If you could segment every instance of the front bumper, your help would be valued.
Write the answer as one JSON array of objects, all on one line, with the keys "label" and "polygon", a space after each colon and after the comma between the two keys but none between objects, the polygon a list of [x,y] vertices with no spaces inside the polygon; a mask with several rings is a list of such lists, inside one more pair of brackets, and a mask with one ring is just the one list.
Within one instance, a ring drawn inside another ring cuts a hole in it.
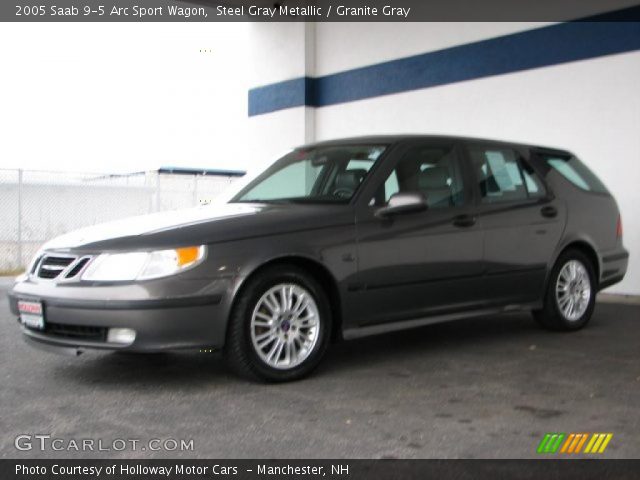
[{"label": "front bumper", "polygon": [[[228,302],[231,279],[221,278],[183,281],[174,279],[140,284],[101,286],[79,284],[62,286],[47,282],[40,283],[27,280],[16,284],[9,294],[9,303],[12,313],[18,317],[18,300],[42,302],[45,328],[41,330],[20,325],[28,343],[34,344],[68,353],[85,349],[103,349],[147,352],[189,348],[217,348],[223,345],[226,332]],[[125,328],[135,330],[136,336],[132,343],[125,344],[106,341],[108,332],[111,328]],[[167,296],[168,291],[174,292],[174,296]]]}]

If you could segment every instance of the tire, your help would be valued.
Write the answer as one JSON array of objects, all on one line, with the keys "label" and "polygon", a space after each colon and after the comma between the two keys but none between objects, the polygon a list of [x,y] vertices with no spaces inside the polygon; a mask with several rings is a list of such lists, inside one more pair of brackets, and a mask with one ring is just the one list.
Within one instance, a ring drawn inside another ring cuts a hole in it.
[{"label": "tire", "polygon": [[332,319],[327,295],[316,279],[298,266],[282,264],[268,268],[258,273],[241,289],[230,317],[224,351],[225,359],[233,371],[242,376],[251,379],[272,382],[292,381],[305,377],[315,369],[326,352],[331,335]]},{"label": "tire", "polygon": [[597,281],[593,264],[590,258],[580,250],[570,249],[561,254],[557,260],[551,272],[546,289],[543,308],[533,312],[535,320],[545,328],[558,331],[574,331],[582,328],[590,321],[595,305],[595,299],[597,291]]}]

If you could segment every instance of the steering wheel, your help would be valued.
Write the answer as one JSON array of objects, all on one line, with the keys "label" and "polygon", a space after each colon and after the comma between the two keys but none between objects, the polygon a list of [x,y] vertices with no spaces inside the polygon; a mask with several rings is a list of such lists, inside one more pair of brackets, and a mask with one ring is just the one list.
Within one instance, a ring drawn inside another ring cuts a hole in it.
[{"label": "steering wheel", "polygon": [[333,195],[336,196],[340,198],[348,198],[352,196],[355,191],[356,190],[346,187],[338,187],[333,191]]}]

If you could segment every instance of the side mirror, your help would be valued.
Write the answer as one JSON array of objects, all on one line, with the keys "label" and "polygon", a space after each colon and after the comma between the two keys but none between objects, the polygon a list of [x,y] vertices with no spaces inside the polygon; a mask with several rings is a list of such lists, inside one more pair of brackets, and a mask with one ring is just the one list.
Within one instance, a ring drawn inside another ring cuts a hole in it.
[{"label": "side mirror", "polygon": [[387,217],[398,214],[410,213],[423,211],[427,209],[426,197],[422,193],[416,192],[400,192],[391,196],[386,206],[382,207],[375,212],[375,215],[379,217]]}]

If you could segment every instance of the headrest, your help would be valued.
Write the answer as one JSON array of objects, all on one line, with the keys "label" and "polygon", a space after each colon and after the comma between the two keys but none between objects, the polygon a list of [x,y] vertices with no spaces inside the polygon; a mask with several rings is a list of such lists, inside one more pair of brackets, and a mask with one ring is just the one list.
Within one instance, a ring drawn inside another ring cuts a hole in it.
[{"label": "headrest", "polygon": [[448,170],[443,167],[433,167],[425,170],[420,173],[418,181],[420,190],[445,189],[450,187],[448,183],[449,177]]},{"label": "headrest", "polygon": [[363,179],[367,172],[365,169],[358,169],[356,170],[350,170],[343,172],[339,173],[336,177],[335,186],[337,188],[346,188],[354,190],[357,188]]}]

